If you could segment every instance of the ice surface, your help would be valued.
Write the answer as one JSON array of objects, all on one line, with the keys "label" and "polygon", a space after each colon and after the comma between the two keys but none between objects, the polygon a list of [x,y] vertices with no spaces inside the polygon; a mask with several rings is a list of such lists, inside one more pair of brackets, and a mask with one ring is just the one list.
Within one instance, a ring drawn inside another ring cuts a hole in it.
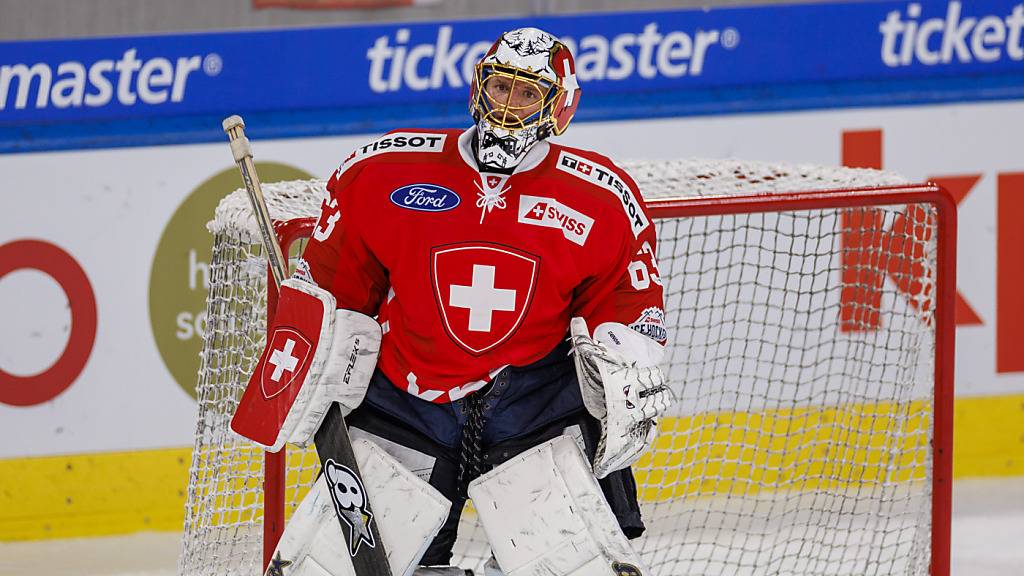
[{"label": "ice surface", "polygon": [[[954,485],[952,566],[954,576],[1012,576],[1024,574],[1024,476],[1011,478],[958,480]],[[127,536],[83,539],[0,543],[0,576],[175,576],[175,567],[180,545],[180,533],[141,533]]]}]

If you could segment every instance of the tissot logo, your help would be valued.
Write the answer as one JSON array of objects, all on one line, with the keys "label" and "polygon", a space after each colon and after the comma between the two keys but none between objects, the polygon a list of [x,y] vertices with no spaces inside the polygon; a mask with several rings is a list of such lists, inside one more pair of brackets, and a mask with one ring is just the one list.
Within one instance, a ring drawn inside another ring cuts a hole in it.
[{"label": "tissot logo", "polygon": [[390,196],[391,202],[397,206],[413,210],[428,212],[441,212],[453,209],[461,203],[461,198],[453,191],[441,186],[430,184],[412,184],[394,190]]},{"label": "tissot logo", "polygon": [[390,152],[441,152],[444,148],[447,135],[442,133],[393,132],[354,150],[342,163],[335,173],[334,178],[339,178],[352,164],[367,158]]},{"label": "tissot logo", "polygon": [[637,196],[612,170],[571,153],[562,151],[557,164],[558,169],[571,174],[591,183],[610,191],[618,197],[631,223],[631,228],[634,236],[638,236],[649,224],[649,220],[643,210]]}]

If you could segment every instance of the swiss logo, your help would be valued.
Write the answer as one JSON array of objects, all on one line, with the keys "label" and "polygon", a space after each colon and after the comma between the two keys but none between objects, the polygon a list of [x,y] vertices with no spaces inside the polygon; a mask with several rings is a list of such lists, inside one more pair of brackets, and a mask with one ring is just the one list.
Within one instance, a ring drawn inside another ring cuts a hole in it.
[{"label": "swiss logo", "polygon": [[480,355],[500,345],[509,339],[521,325],[529,308],[536,289],[540,260],[538,256],[508,246],[479,242],[468,242],[435,247],[431,252],[431,273],[434,295],[446,333],[461,348],[473,355]]},{"label": "swiss logo", "polygon": [[594,219],[582,213],[551,198],[522,195],[519,200],[518,220],[520,223],[556,229],[560,229],[566,239],[580,246],[584,245],[594,224]]},{"label": "swiss logo", "polygon": [[274,332],[261,371],[261,385],[264,398],[270,399],[280,394],[290,386],[299,376],[303,376],[308,368],[308,363],[312,349],[312,344],[304,335],[292,328],[284,327],[278,327]]},{"label": "swiss logo", "polygon": [[438,185],[430,184],[411,184],[399,188],[393,191],[390,196],[391,202],[397,206],[413,210],[429,212],[441,212],[453,209],[461,203],[461,199],[454,191]]},{"label": "swiss logo", "polygon": [[548,206],[547,202],[538,202],[531,207],[527,207],[526,213],[523,217],[528,220],[534,220],[539,221],[543,220],[544,216],[547,212]]}]

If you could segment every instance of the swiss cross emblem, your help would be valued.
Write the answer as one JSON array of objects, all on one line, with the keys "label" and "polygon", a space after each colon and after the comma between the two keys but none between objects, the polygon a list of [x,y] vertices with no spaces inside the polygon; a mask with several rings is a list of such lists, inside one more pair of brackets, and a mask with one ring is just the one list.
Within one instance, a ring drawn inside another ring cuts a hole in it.
[{"label": "swiss cross emblem", "polygon": [[492,189],[497,187],[501,182],[501,178],[497,176],[487,176],[486,180],[488,188]]},{"label": "swiss cross emblem", "polygon": [[592,166],[584,162],[580,161],[577,165],[576,169],[580,172],[587,175],[591,174]]},{"label": "swiss cross emblem", "polygon": [[538,202],[534,207],[530,208],[524,217],[529,219],[536,220],[542,220],[544,215],[547,210],[547,202]]},{"label": "swiss cross emblem", "polygon": [[264,364],[261,369],[261,384],[263,395],[267,400],[278,395],[290,386],[300,375],[304,375],[308,368],[307,364],[312,350],[312,345],[306,337],[294,329],[286,327],[278,327],[273,333]]},{"label": "swiss cross emblem", "polygon": [[446,333],[459,346],[473,355],[481,355],[507,341],[522,324],[535,292],[540,260],[538,256],[508,246],[478,242],[469,242],[432,248],[431,274],[435,298]]}]

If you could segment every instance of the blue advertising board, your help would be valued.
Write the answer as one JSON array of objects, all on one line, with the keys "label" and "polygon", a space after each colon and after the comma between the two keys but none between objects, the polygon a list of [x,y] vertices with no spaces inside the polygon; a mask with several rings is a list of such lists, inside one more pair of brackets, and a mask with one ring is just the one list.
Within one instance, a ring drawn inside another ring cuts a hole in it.
[{"label": "blue advertising board", "polygon": [[193,142],[220,139],[219,118],[234,113],[245,115],[258,138],[375,132],[402,126],[458,126],[467,124],[466,105],[473,66],[503,30],[526,25],[541,27],[564,39],[576,55],[578,81],[583,91],[579,121],[829,107],[910,104],[1024,97],[1024,4],[1000,0],[905,2],[858,2],[499,19],[70,40],[0,42],[0,152]]}]

